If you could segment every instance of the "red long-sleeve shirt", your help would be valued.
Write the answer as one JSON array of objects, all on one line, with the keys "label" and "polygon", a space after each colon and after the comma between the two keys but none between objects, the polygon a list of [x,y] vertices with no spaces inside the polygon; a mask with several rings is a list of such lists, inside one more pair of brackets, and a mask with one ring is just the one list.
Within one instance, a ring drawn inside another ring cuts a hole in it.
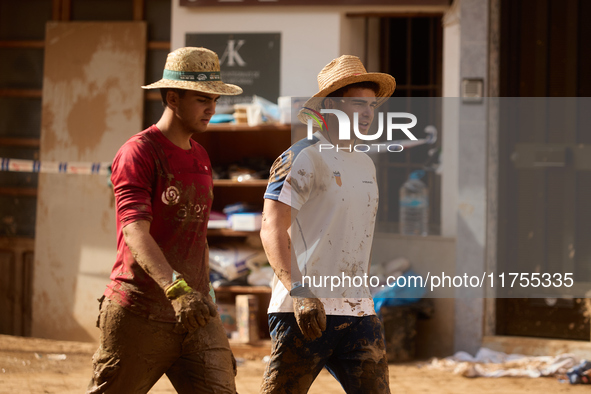
[{"label": "red long-sleeve shirt", "polygon": [[207,253],[207,225],[213,197],[213,188],[211,167],[207,151],[200,145],[191,139],[191,149],[185,150],[175,145],[164,136],[155,125],[130,138],[120,149],[113,162],[111,179],[113,184],[116,201],[117,233],[117,257],[111,275],[111,282],[104,293],[106,297],[128,309],[153,320],[175,322],[174,310],[160,287],[142,268],[133,257],[124,239],[122,230],[127,224],[141,220],[151,221],[150,232],[174,270],[181,273],[191,287],[204,294],[209,293],[209,285]]}]

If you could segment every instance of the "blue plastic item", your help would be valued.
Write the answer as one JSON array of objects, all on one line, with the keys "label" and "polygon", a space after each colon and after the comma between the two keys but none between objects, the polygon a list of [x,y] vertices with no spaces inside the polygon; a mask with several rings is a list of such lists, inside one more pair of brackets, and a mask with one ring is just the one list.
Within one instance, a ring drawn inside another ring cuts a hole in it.
[{"label": "blue plastic item", "polygon": [[239,202],[227,205],[223,208],[223,214],[230,215],[240,213],[251,213],[256,212],[260,213],[260,207],[254,204],[251,204]]},{"label": "blue plastic item", "polygon": [[[408,270],[400,277],[405,277],[406,286],[402,287],[395,284],[391,287],[386,287],[373,296],[375,312],[379,314],[382,306],[398,306],[411,304],[419,301],[425,293],[426,289],[425,287],[415,286],[411,286],[417,282],[420,284],[423,280],[409,280],[411,276],[414,277],[421,277],[417,273],[412,270]],[[403,282],[401,278],[398,283]]]},{"label": "blue plastic item", "polygon": [[423,170],[415,170],[410,174],[409,179],[417,179],[419,180],[423,178],[425,174],[425,171]]},{"label": "blue plastic item", "polygon": [[570,384],[591,384],[591,373],[588,372],[591,371],[591,361],[582,360],[579,365],[572,368],[567,371],[567,376],[569,380]]},{"label": "blue plastic item", "polygon": [[210,123],[226,123],[234,121],[234,116],[231,114],[215,114],[210,118]]}]

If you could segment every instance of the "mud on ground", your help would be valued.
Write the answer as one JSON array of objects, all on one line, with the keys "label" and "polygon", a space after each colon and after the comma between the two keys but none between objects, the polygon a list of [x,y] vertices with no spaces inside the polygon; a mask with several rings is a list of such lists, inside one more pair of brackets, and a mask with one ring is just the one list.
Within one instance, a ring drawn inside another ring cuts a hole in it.
[{"label": "mud on ground", "polygon": [[[83,393],[90,378],[91,370],[91,357],[96,348],[96,344],[56,341],[41,339],[14,337],[0,335],[0,394],[44,394],[53,393],[66,394]],[[540,378],[536,379],[524,378],[480,378],[470,379],[444,372],[420,368],[418,363],[390,364],[390,385],[392,393],[409,394],[421,393],[440,394],[473,393],[496,393],[511,394],[534,393],[551,393],[588,394],[590,390],[589,386],[574,386],[558,382],[556,378]],[[265,366],[261,356],[264,352],[259,351],[250,353],[243,348],[236,354],[240,363],[238,368],[237,389],[240,394],[253,394],[258,392]],[[312,386],[310,394],[335,394],[344,392],[337,382],[324,370]],[[149,393],[176,393],[164,376]]]}]

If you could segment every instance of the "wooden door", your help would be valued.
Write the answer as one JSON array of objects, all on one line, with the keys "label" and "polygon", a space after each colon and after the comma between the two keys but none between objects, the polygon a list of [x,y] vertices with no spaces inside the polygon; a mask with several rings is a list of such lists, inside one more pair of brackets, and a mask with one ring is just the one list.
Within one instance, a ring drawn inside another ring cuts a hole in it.
[{"label": "wooden door", "polygon": [[[591,284],[591,167],[583,163],[591,151],[590,100],[573,98],[587,96],[591,91],[591,79],[586,71],[591,63],[591,57],[586,45],[591,37],[591,26],[586,22],[591,15],[591,2],[572,0],[501,0],[501,104],[499,164],[499,221],[498,270],[508,272],[517,265],[524,271],[546,273],[573,272],[576,285],[583,286]],[[590,328],[585,299],[568,297],[531,297],[526,298],[502,298],[497,300],[496,334],[506,335],[589,340]],[[526,105],[524,100],[511,102],[507,97],[531,97]]]}]

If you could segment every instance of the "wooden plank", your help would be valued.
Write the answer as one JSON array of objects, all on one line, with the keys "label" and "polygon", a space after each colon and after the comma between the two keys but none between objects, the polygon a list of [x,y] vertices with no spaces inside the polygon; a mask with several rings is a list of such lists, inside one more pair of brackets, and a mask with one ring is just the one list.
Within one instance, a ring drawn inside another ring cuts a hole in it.
[{"label": "wooden plank", "polygon": [[34,89],[0,89],[0,97],[4,97],[27,98],[42,98],[42,90]]},{"label": "wooden plank", "polygon": [[144,20],[144,14],[145,4],[144,0],[133,0],[133,20],[137,21],[141,21]]},{"label": "wooden plank", "polygon": [[9,41],[0,41],[0,48],[24,48],[43,49],[45,45],[44,41],[34,40],[13,40]]},{"label": "wooden plank", "polygon": [[579,36],[580,24],[586,19],[579,19],[580,11],[580,3],[575,0],[570,0],[565,4],[568,22],[566,28],[566,59],[565,72],[567,76],[565,85],[566,97],[573,97],[577,96],[578,84],[578,74],[582,69],[577,68],[582,56],[579,51]]},{"label": "wooden plank", "polygon": [[148,42],[148,49],[151,50],[170,50],[170,41],[152,41]]},{"label": "wooden plank", "polygon": [[13,260],[12,279],[11,277],[12,295],[13,323],[12,326],[13,334],[17,335],[21,335],[23,327],[24,318],[23,313],[23,302],[25,298],[23,284],[24,284],[23,275],[24,276],[22,254],[20,254]]},{"label": "wooden plank", "polygon": [[56,21],[60,20],[61,16],[61,12],[62,0],[53,0],[52,5],[52,20]]},{"label": "wooden plank", "polygon": [[22,307],[21,318],[22,318],[20,335],[27,336],[31,336],[32,332],[32,310],[33,280],[33,276],[34,254],[32,246],[30,249],[25,250],[20,254],[22,261],[22,300],[21,309]]},{"label": "wooden plank", "polygon": [[13,276],[14,260],[14,252],[10,250],[0,250],[0,316],[3,316],[0,320],[0,333],[12,335],[14,334],[13,328],[14,320],[13,312],[14,312]]},{"label": "wooden plank", "polygon": [[40,139],[8,138],[0,138],[0,146],[24,147],[29,148],[40,148]]},{"label": "wooden plank", "polygon": [[31,238],[17,237],[0,237],[0,249],[11,249],[15,250],[16,255],[25,251],[33,251],[35,245],[35,240]]},{"label": "wooden plank", "polygon": [[61,3],[62,3],[60,13],[60,20],[63,21],[70,21],[71,19],[71,0],[62,0]]},{"label": "wooden plank", "polygon": [[26,188],[4,187],[0,187],[0,195],[8,196],[23,197],[36,197],[37,195],[37,189],[35,188]]},{"label": "wooden plank", "polygon": [[[587,97],[591,96],[591,73],[581,71],[591,69],[591,58],[587,49],[588,42],[591,40],[591,23],[584,23],[578,22],[579,34],[577,42],[578,46],[578,52],[579,56],[578,61],[577,89],[576,96],[583,97]],[[591,2],[587,1],[579,2],[579,7],[578,11],[579,15],[579,21],[587,21],[589,16],[591,16]],[[591,135],[584,137],[589,140]]]},{"label": "wooden plank", "polygon": [[[569,1],[564,0],[560,2],[552,1],[549,4],[549,13],[551,16],[548,21],[548,39],[547,52],[548,66],[547,91],[549,97],[563,97],[574,96],[576,92],[567,93],[567,78],[576,78],[576,66],[573,75],[566,75],[567,67],[568,51],[567,26],[574,26],[575,31],[574,44],[576,49],[576,24],[577,18],[572,16],[567,19],[567,9]],[[571,57],[576,64],[576,51]],[[551,127],[548,133],[552,133]]]}]

